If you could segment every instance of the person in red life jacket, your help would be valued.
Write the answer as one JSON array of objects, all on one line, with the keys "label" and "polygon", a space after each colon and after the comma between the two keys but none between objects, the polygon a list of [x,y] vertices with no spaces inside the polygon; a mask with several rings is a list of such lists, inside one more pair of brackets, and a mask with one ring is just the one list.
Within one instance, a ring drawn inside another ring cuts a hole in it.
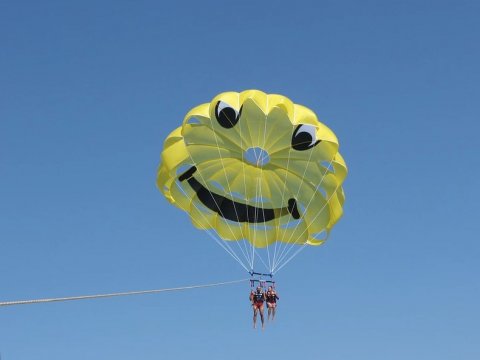
[{"label": "person in red life jacket", "polygon": [[268,312],[268,320],[274,320],[275,316],[276,308],[276,303],[279,298],[276,292],[273,288],[274,287],[270,286],[267,291],[265,296],[267,304]]},{"label": "person in red life jacket", "polygon": [[257,313],[260,312],[261,321],[262,325],[262,329],[264,329],[264,308],[265,294],[263,291],[261,286],[258,286],[255,292],[252,290],[249,298],[252,304],[254,314],[253,317],[253,326],[255,330],[256,326]]}]

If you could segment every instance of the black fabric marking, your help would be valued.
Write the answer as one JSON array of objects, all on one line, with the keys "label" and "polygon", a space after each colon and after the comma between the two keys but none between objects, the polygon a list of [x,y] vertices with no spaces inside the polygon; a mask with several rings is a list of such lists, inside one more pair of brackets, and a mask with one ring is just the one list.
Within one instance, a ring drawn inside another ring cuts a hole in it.
[{"label": "black fabric marking", "polygon": [[292,137],[292,148],[299,151],[303,151],[312,148],[318,144],[321,140],[317,140],[313,145],[312,142],[313,139],[310,133],[304,131],[298,132],[302,124],[300,124],[296,129],[293,134]]},{"label": "black fabric marking", "polygon": [[[224,218],[236,222],[263,223],[275,219],[275,209],[269,209],[259,208],[249,205],[240,203],[229,199],[223,196],[210,191],[197,180],[193,175],[197,169],[194,165],[188,170],[178,177],[180,181],[187,180],[192,189],[196,192],[197,196],[204,206],[217,213]],[[288,207],[286,208],[278,209],[281,214],[285,209],[291,214],[294,219],[299,219],[300,217],[295,199],[288,199]]]},{"label": "black fabric marking", "polygon": [[300,215],[298,209],[296,200],[293,198],[292,198],[288,200],[288,210],[294,219],[296,219],[296,220],[300,218]]},{"label": "black fabric marking", "polygon": [[196,192],[199,199],[206,207],[222,216],[225,219],[237,222],[262,223],[272,220],[276,217],[273,209],[263,209],[233,201],[215,193],[211,192],[198,181],[194,177],[190,177],[187,181],[192,188]]},{"label": "black fabric marking", "polygon": [[215,115],[218,122],[222,127],[229,129],[235,126],[239,120],[240,114],[241,113],[237,114],[236,110],[230,107],[224,107],[219,113],[218,109],[221,102],[217,102],[217,103],[215,107]]}]

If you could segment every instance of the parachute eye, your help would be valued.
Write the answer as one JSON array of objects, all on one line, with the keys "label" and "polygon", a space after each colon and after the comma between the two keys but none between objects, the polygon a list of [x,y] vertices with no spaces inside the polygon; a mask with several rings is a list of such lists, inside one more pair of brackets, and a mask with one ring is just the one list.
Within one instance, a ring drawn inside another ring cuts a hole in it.
[{"label": "parachute eye", "polygon": [[219,124],[223,127],[229,129],[235,126],[239,119],[241,112],[241,108],[239,112],[238,112],[228,104],[222,101],[218,101],[215,107],[215,116]]},{"label": "parachute eye", "polygon": [[295,130],[292,137],[292,146],[294,150],[302,151],[310,149],[317,145],[321,140],[316,140],[316,129],[314,126],[305,124],[300,124]]}]

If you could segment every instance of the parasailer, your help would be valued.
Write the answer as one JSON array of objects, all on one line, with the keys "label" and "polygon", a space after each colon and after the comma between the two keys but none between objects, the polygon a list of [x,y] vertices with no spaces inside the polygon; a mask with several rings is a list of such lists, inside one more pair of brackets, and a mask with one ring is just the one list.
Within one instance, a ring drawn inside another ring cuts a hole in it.
[{"label": "parasailer", "polygon": [[274,286],[269,286],[267,291],[265,294],[266,301],[267,305],[268,315],[267,319],[273,321],[275,318],[277,302],[278,299],[279,301],[279,297],[276,291],[273,287]]},{"label": "parasailer", "polygon": [[258,286],[255,291],[252,290],[250,294],[249,299],[251,301],[253,310],[253,327],[255,330],[256,326],[257,314],[259,311],[261,320],[262,325],[262,329],[264,329],[264,303],[266,299],[265,294],[261,286]]}]

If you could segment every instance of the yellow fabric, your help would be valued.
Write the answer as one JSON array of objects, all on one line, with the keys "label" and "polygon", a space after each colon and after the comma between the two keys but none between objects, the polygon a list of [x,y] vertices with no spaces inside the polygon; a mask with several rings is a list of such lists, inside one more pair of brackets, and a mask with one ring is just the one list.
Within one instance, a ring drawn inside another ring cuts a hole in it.
[{"label": "yellow fabric", "polygon": [[[181,126],[173,131],[165,141],[157,177],[157,186],[169,202],[189,213],[193,224],[199,229],[214,229],[222,239],[232,241],[246,239],[256,247],[265,247],[276,241],[287,243],[318,245],[323,243],[343,212],[344,195],[342,184],[347,174],[347,168],[344,160],[338,151],[339,146],[337,138],[329,128],[320,122],[310,109],[294,103],[283,95],[267,94],[257,90],[248,90],[241,92],[227,92],[217,95],[211,102],[200,105],[188,112]],[[180,181],[178,177],[192,166],[197,167],[193,177],[209,191],[239,203],[266,209],[278,209],[285,208],[289,199],[294,198],[297,202],[300,217],[297,221],[289,214],[277,214],[273,220],[257,223],[233,221],[206,207],[199,199],[196,193],[186,181]],[[292,137],[301,124],[307,124],[313,127],[318,144],[303,151],[292,148]],[[219,103],[226,104],[240,114],[235,126],[227,129],[217,121]],[[248,148],[262,148],[269,156],[268,163],[253,163],[245,158]]]}]

